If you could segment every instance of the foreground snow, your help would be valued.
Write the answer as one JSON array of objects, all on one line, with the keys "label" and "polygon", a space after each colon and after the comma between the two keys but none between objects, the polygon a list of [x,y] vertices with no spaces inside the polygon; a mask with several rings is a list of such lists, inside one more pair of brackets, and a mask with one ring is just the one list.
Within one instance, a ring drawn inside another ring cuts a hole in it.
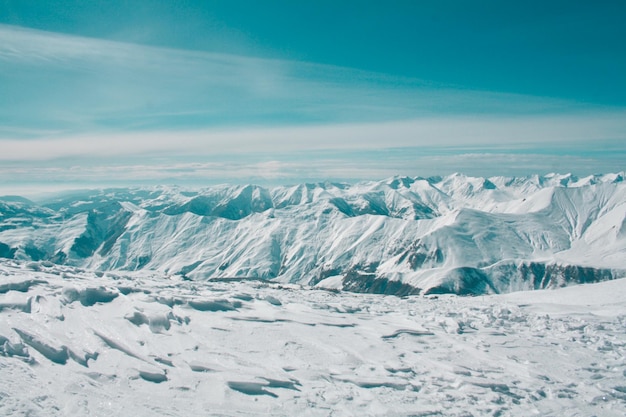
[{"label": "foreground snow", "polygon": [[476,416],[545,415],[562,416],[623,416],[626,405],[626,279],[562,289],[465,298],[447,295],[434,298],[415,296],[407,298],[317,290],[260,281],[183,281],[143,272],[122,275],[86,272],[80,269],[46,263],[16,263],[4,260],[0,265],[0,416],[116,416],[194,415],[239,416],[278,415],[291,416],[408,415]]}]

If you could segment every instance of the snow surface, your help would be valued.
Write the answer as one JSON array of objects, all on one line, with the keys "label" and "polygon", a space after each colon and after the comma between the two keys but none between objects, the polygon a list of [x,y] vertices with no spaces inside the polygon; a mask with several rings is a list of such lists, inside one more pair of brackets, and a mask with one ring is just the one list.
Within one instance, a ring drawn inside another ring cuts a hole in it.
[{"label": "snow surface", "polygon": [[264,415],[287,416],[624,416],[626,405],[626,279],[559,289],[462,298],[451,295],[402,297],[321,290],[257,280],[189,281],[148,272],[90,272],[77,267],[41,262],[0,261],[0,416],[255,416]]}]

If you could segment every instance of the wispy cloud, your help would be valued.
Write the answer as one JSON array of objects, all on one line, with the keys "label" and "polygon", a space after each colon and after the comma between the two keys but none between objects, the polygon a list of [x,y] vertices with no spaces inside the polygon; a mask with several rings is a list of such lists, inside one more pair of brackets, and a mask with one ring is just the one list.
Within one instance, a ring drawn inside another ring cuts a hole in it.
[{"label": "wispy cloud", "polygon": [[194,157],[244,154],[253,152],[276,153],[322,150],[364,150],[411,147],[478,149],[485,147],[505,149],[528,149],[540,145],[545,147],[556,146],[565,149],[599,143],[619,145],[623,140],[626,133],[626,112],[550,116],[484,117],[449,116],[389,122],[332,124],[277,127],[248,127],[224,129],[182,130],[168,130],[141,132],[113,132],[57,136],[25,140],[21,139],[2,140],[4,151],[0,156],[0,161],[21,161],[50,160],[68,158],[95,158],[141,156],[146,158],[169,157]]},{"label": "wispy cloud", "polygon": [[0,81],[6,88],[0,101],[0,120],[5,128],[12,127],[17,137],[25,128],[50,129],[68,133],[185,128],[254,125],[269,126],[310,123],[350,123],[397,120],[444,114],[521,114],[569,110],[574,105],[554,100],[494,93],[461,90],[432,84],[419,80],[398,78],[351,69],[299,62],[261,59],[231,55],[158,48],[50,33],[0,25]]}]

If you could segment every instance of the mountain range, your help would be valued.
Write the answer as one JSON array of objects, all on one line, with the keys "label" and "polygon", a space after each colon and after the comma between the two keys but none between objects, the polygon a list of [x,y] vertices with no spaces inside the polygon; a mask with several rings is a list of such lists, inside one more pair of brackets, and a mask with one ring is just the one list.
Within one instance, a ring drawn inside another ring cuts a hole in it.
[{"label": "mountain range", "polygon": [[167,276],[180,276],[186,280],[229,279],[255,279],[358,292],[402,295],[451,293],[473,295],[559,287],[575,283],[597,282],[626,276],[626,185],[623,172],[585,177],[555,174],[518,178],[502,177],[480,178],[456,174],[443,177],[398,177],[354,184],[328,182],[266,188],[254,185],[224,185],[198,189],[159,186],[153,187],[72,191],[34,202],[18,196],[0,197],[0,256],[26,262],[61,264],[94,271],[121,271],[152,270]]}]

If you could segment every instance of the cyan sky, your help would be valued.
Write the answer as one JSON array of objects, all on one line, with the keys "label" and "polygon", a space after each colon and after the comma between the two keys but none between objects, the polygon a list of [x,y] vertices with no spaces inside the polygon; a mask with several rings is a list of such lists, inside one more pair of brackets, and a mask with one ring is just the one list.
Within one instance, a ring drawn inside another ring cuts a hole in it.
[{"label": "cyan sky", "polygon": [[295,182],[300,180],[377,178],[393,174],[428,175],[461,171],[476,175],[521,174],[570,171],[579,174],[626,170],[626,56],[624,52],[626,3],[615,1],[332,1],[158,1],[0,0],[0,181],[16,193],[21,186],[38,184],[64,186],[152,183],[200,184],[224,181]]}]

